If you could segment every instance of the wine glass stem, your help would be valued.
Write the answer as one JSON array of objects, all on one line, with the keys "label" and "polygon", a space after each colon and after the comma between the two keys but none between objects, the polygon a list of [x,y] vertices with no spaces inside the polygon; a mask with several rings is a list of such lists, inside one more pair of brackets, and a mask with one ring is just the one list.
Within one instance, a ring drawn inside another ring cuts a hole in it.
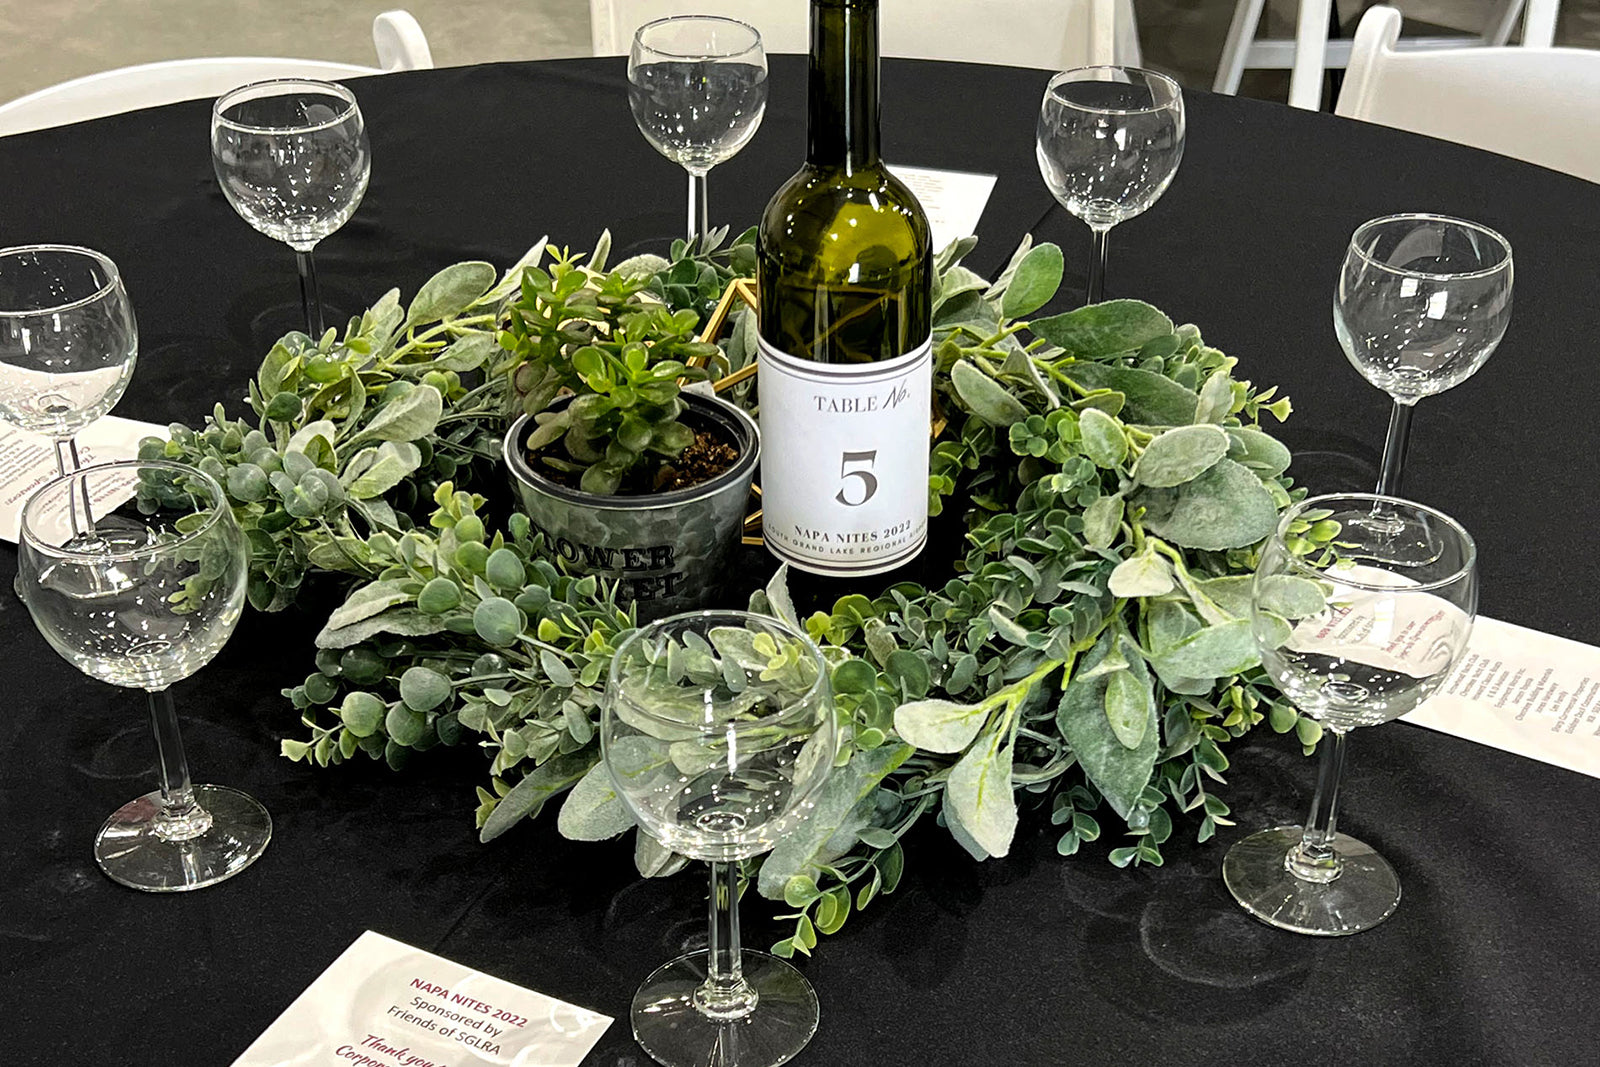
[{"label": "wine glass stem", "polygon": [[1108,253],[1108,244],[1109,228],[1093,227],[1093,247],[1087,293],[1087,304],[1096,304],[1105,300],[1105,276]]},{"label": "wine glass stem", "polygon": [[[78,492],[69,493],[69,520],[74,538],[93,531],[93,519],[90,504],[89,479],[80,479]],[[54,439],[53,443],[58,476],[65,476],[78,470],[82,462],[73,436]],[[82,510],[80,514],[80,497]]]},{"label": "wine glass stem", "polygon": [[155,820],[155,833],[164,840],[175,841],[189,840],[206,832],[211,827],[211,816],[196,801],[190,779],[174,705],[169,689],[149,690],[151,722],[157,748],[160,775],[161,809]]},{"label": "wine glass stem", "polygon": [[1397,496],[1409,441],[1409,434],[1414,405],[1394,400],[1385,443],[1379,482],[1376,490],[1379,495]]},{"label": "wine glass stem", "polygon": [[296,256],[308,333],[314,340],[320,337],[324,331],[322,308],[318,291],[313,253],[311,249],[303,250],[296,249]]},{"label": "wine glass stem", "polygon": [[691,169],[689,173],[688,196],[688,237],[692,252],[697,245],[697,239],[702,239],[709,231],[708,188],[708,171]]},{"label": "wine glass stem", "polygon": [[1317,785],[1301,842],[1286,857],[1286,868],[1296,877],[1310,882],[1327,883],[1338,877],[1342,863],[1333,846],[1337,828],[1337,806],[1347,743],[1347,731],[1325,729]]},{"label": "wine glass stem", "polygon": [[738,911],[738,864],[712,862],[710,866],[709,938],[706,981],[694,992],[694,1005],[703,1015],[718,1021],[730,1021],[744,1017],[756,1008],[757,994],[743,976]]}]

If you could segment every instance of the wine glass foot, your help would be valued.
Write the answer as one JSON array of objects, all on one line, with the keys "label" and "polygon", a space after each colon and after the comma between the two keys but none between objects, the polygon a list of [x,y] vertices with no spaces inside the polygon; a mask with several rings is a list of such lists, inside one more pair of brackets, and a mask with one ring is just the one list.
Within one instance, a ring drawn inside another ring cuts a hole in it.
[{"label": "wine glass foot", "polygon": [[1440,558],[1444,550],[1437,533],[1426,523],[1386,513],[1380,509],[1374,509],[1371,513],[1343,519],[1345,525],[1358,528],[1365,534],[1367,542],[1359,552],[1346,553],[1350,558],[1385,565],[1412,568],[1429,566]]},{"label": "wine glass foot", "polygon": [[793,966],[769,954],[747,950],[742,953],[743,977],[757,992],[757,1007],[741,1019],[719,1022],[701,1013],[694,1005],[694,993],[707,977],[707,952],[690,953],[661,966],[646,979],[634,996],[631,1013],[633,1033],[640,1046],[659,1063],[671,1067],[776,1067],[791,1060],[806,1046],[816,1030],[819,1017],[818,999],[809,982]]},{"label": "wine glass foot", "polygon": [[1299,879],[1285,867],[1289,852],[1301,843],[1304,831],[1296,825],[1257,832],[1234,845],[1224,859],[1223,875],[1226,886],[1245,911],[1266,924],[1295,933],[1322,936],[1342,936],[1368,930],[1392,916],[1401,897],[1400,883],[1392,866],[1369,846],[1345,834],[1335,834],[1334,848],[1342,863],[1338,876],[1327,883]]},{"label": "wine glass foot", "polygon": [[197,785],[192,788],[196,802],[210,817],[211,825],[205,832],[183,841],[164,840],[156,831],[156,819],[161,809],[161,793],[151,792],[121,807],[106,822],[95,839],[95,859],[102,870],[110,879],[128,887],[149,892],[180,892],[201,888],[226,880],[251,865],[265,851],[273,830],[269,813],[258,802],[242,792],[225,786]]}]

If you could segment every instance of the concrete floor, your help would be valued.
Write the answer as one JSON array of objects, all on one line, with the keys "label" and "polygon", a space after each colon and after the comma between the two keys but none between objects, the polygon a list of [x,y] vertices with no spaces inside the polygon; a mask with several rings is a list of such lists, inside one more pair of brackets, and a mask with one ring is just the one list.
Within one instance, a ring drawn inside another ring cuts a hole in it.
[{"label": "concrete floor", "polygon": [[[0,0],[0,102],[70,78],[119,66],[189,56],[216,55],[298,56],[371,65],[377,63],[369,30],[374,14],[402,5],[417,18],[426,33],[437,65],[588,55],[590,45],[587,0],[332,0]],[[1135,0],[1147,64],[1176,73],[1187,85],[1209,88],[1234,6],[1232,0]],[[1476,27],[1494,0],[1398,0],[1407,15],[1438,25]],[[1600,48],[1600,0],[1566,0],[1557,43]],[[1295,0],[1271,0],[1267,30],[1273,36],[1291,36]],[[1248,74],[1245,94],[1282,98],[1287,81],[1282,74]],[[1366,0],[1340,0],[1341,12],[1351,28]]]}]

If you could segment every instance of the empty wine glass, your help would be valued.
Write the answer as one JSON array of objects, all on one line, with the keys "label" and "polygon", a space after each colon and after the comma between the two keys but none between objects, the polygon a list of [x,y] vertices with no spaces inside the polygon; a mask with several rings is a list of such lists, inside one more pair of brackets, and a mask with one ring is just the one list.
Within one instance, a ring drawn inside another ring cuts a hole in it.
[{"label": "empty wine glass", "polygon": [[[225,645],[240,616],[246,589],[246,542],[216,481],[201,472],[173,463],[129,461],[89,466],[45,484],[29,498],[22,512],[17,587],[41,634],[60,655],[89,676],[119,686],[147,690],[159,762],[160,789],[127,803],[106,821],[95,841],[95,858],[109,878],[133,888],[156,892],[191,890],[222,881],[250,865],[271,839],[271,817],[253,798],[228,787],[191,784],[169,686],[195,673]],[[68,540],[73,531],[67,515],[78,500],[90,500],[93,541]]]},{"label": "empty wine glass", "polygon": [[[1308,823],[1258,832],[1234,845],[1223,861],[1224,882],[1245,910],[1268,924],[1300,934],[1350,935],[1381,923],[1393,913],[1400,899],[1399,881],[1391,865],[1366,844],[1336,830],[1336,810],[1349,730],[1383,723],[1412,711],[1441,686],[1466,649],[1477,606],[1476,549],[1472,537],[1449,516],[1417,503],[1368,493],[1312,497],[1290,509],[1262,551],[1253,586],[1252,627],[1264,668],[1288,700],[1323,726],[1321,765]],[[1415,565],[1387,559],[1385,535],[1364,521],[1376,506],[1429,532],[1439,549],[1434,558]],[[1296,555],[1291,527],[1303,517],[1341,523],[1332,553]]]},{"label": "empty wine glass", "polygon": [[[1398,494],[1414,406],[1420,398],[1447,390],[1470,377],[1490,357],[1506,331],[1512,309],[1513,263],[1510,244],[1498,233],[1477,223],[1438,215],[1404,214],[1368,220],[1353,233],[1340,271],[1333,308],[1334,328],[1347,358],[1364,378],[1389,394],[1393,401],[1377,493],[1387,497]],[[1392,559],[1422,560],[1437,547],[1380,510],[1367,520],[1388,531]]]},{"label": "empty wine glass", "polygon": [[710,949],[677,958],[655,970],[636,992],[631,1013],[635,1037],[648,1054],[669,1067],[769,1067],[786,1062],[806,1045],[818,1025],[818,998],[804,977],[788,963],[764,953],[741,950],[738,919],[739,861],[769,850],[808,816],[837,753],[837,731],[823,658],[805,634],[776,619],[739,612],[703,612],[666,617],[636,632],[623,643],[613,659],[602,711],[601,752],[619,795],[644,830],[676,853],[711,862]]},{"label": "empty wine glass", "polygon": [[1044,181],[1058,202],[1092,229],[1094,249],[1086,299],[1091,304],[1103,301],[1108,234],[1114,225],[1145,212],[1163,195],[1176,173],[1184,152],[1186,120],[1179,84],[1165,75],[1141,69],[1115,66],[1096,66],[1065,71],[1052,77],[1044,94],[1037,125],[1036,155]]},{"label": "empty wine glass", "polygon": [[352,91],[336,83],[299,79],[275,79],[242,86],[218,98],[212,111],[211,138],[214,168],[223,193],[235,210],[256,230],[291,246],[296,252],[308,333],[317,338],[324,330],[312,250],[321,239],[338,230],[353,215],[370,183],[370,151],[363,118]]},{"label": "empty wine glass", "polygon": [[59,476],[79,467],[75,435],[116,406],[133,374],[138,346],[135,317],[117,267],[107,256],[87,248],[63,245],[33,245],[0,250],[0,419],[52,439]]},{"label": "empty wine glass", "polygon": [[638,127],[655,150],[688,170],[688,237],[692,245],[710,231],[706,178],[711,168],[735,156],[755,134],[763,115],[767,98],[767,62],[759,32],[744,22],[717,16],[683,15],[659,19],[641,26],[634,36],[628,63],[629,102]]}]

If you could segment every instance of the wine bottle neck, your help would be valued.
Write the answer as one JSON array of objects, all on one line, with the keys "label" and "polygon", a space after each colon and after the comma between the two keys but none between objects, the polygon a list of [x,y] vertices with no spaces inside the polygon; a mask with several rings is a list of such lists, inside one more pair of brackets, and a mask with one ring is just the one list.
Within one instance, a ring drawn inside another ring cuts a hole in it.
[{"label": "wine bottle neck", "polygon": [[808,161],[815,166],[842,166],[850,170],[879,163],[879,73],[878,0],[810,0],[809,133]]}]

